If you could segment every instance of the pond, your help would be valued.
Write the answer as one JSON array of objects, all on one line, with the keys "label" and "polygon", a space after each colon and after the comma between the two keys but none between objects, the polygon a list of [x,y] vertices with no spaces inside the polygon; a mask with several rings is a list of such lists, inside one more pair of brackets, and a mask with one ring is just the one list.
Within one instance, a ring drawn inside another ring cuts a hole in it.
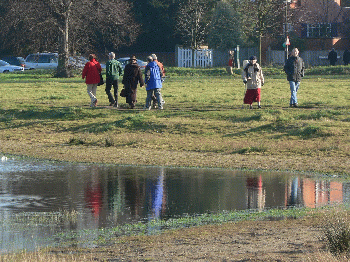
[{"label": "pond", "polygon": [[262,210],[272,208],[285,208],[291,206],[302,206],[314,208],[332,203],[341,203],[348,202],[350,197],[350,183],[322,178],[312,178],[295,173],[214,169],[181,168],[78,164],[18,159],[2,156],[0,164],[0,252],[13,252],[25,249],[30,251],[40,247],[58,244],[61,233],[85,232],[83,238],[92,239],[96,238],[102,228],[112,228],[119,225],[170,219],[203,214],[239,210]]}]

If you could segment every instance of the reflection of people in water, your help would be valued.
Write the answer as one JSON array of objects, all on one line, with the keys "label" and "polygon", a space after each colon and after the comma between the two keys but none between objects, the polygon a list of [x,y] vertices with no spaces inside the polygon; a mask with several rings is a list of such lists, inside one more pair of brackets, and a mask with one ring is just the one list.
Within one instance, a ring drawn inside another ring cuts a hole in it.
[{"label": "reflection of people in water", "polygon": [[264,209],[265,205],[265,190],[263,189],[262,178],[261,176],[257,177],[249,177],[246,179],[247,191],[247,208],[250,209],[257,209],[260,211]]},{"label": "reflection of people in water", "polygon": [[148,182],[148,186],[147,189],[149,195],[148,200],[149,198],[149,215],[148,215],[150,219],[158,219],[165,210],[165,187],[164,174],[164,170],[162,167],[159,171],[159,175],[158,175],[156,180],[152,180]]},{"label": "reflection of people in water", "polygon": [[88,183],[86,188],[85,191],[85,198],[87,203],[87,207],[91,209],[92,214],[97,218],[98,218],[103,205],[103,191],[101,187],[100,183],[97,178],[93,179],[93,181]]},{"label": "reflection of people in water", "polygon": [[287,206],[294,206],[301,205],[302,203],[300,193],[299,180],[297,177],[292,180],[290,188],[290,196],[288,200]]}]

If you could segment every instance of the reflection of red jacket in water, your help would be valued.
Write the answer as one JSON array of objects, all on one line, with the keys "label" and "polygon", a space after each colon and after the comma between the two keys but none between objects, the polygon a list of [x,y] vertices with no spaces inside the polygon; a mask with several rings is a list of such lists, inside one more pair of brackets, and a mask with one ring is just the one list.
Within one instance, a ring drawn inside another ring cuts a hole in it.
[{"label": "reflection of red jacket in water", "polygon": [[103,204],[102,197],[102,190],[99,184],[97,186],[93,187],[89,185],[86,190],[85,195],[88,209],[89,208],[91,208],[91,212],[93,213],[95,217],[98,217]]}]

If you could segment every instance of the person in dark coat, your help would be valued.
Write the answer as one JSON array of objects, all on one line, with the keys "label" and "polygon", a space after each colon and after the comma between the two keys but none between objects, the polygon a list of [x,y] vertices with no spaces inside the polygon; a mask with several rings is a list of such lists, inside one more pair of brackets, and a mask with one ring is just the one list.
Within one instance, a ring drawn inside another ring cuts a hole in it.
[{"label": "person in dark coat", "polygon": [[129,60],[129,63],[125,66],[123,78],[122,82],[125,88],[126,94],[126,101],[130,106],[130,108],[134,108],[137,101],[136,99],[137,91],[137,86],[139,82],[141,88],[142,87],[144,86],[144,82],[139,65],[138,66],[136,58],[133,54]]},{"label": "person in dark coat", "polygon": [[332,50],[329,52],[328,57],[329,62],[330,60],[330,65],[335,66],[335,65],[337,61],[337,53],[333,47]]},{"label": "person in dark coat", "polygon": [[297,94],[300,84],[301,79],[304,75],[304,71],[305,69],[303,59],[299,57],[299,50],[295,47],[291,52],[291,54],[285,64],[284,69],[287,75],[287,80],[289,81],[291,94],[290,102],[290,106],[293,107],[298,107]]},{"label": "person in dark coat", "polygon": [[343,54],[343,59],[344,65],[348,65],[350,61],[350,51],[347,50],[349,49],[345,49],[344,53]]}]

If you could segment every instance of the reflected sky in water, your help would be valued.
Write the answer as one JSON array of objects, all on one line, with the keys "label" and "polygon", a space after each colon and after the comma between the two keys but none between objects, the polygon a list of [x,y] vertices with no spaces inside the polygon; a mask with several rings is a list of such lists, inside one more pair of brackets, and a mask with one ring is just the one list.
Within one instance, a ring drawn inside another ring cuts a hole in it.
[{"label": "reflected sky in water", "polygon": [[[56,240],[49,237],[61,232],[108,228],[127,223],[157,219],[175,218],[190,215],[247,209],[262,210],[268,208],[285,208],[291,206],[305,206],[313,208],[335,202],[347,202],[349,197],[349,184],[344,182],[308,178],[289,173],[227,170],[217,169],[197,169],[123,166],[48,162],[7,158],[2,157],[0,164],[0,252],[11,252],[22,249],[32,250],[36,247],[54,244]],[[39,214],[48,215],[65,213],[74,212],[77,216],[77,221],[63,222],[58,219],[54,224],[39,220],[28,227],[28,221],[24,222],[18,217],[35,217]]]}]

